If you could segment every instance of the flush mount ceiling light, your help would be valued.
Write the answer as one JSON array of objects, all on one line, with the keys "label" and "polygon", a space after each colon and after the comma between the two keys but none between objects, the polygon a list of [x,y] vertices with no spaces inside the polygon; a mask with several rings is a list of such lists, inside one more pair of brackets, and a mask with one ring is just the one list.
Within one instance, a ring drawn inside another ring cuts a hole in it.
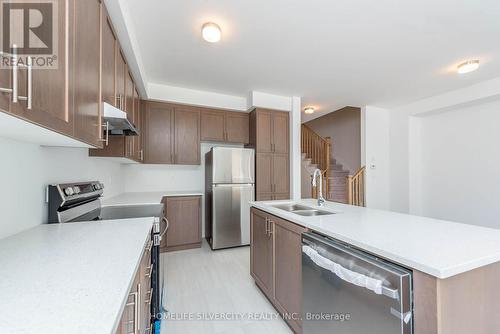
[{"label": "flush mount ceiling light", "polygon": [[457,71],[459,74],[463,74],[471,72],[477,70],[479,67],[479,60],[470,60],[458,65],[457,70]]},{"label": "flush mount ceiling light", "polygon": [[215,43],[220,41],[221,37],[221,30],[220,28],[217,24],[210,22],[206,23],[202,26],[202,36],[204,40],[211,43]]},{"label": "flush mount ceiling light", "polygon": [[313,107],[307,107],[304,109],[304,113],[307,114],[313,114],[315,112],[315,108]]}]

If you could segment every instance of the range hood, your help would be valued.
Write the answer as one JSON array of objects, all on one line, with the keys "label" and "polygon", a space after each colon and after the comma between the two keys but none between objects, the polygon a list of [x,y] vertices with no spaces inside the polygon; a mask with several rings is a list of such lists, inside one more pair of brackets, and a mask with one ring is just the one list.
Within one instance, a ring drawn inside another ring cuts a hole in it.
[{"label": "range hood", "polygon": [[127,118],[127,114],[121,110],[105,102],[103,104],[103,113],[104,125],[107,126],[110,135],[116,135],[135,136],[139,135],[139,131],[136,129],[135,125],[130,122]]}]

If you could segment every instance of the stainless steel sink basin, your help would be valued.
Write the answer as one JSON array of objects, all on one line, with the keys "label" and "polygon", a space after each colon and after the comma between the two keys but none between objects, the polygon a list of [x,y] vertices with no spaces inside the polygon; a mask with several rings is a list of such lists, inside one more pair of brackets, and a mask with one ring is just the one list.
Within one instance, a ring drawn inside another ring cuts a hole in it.
[{"label": "stainless steel sink basin", "polygon": [[313,210],[313,208],[307,206],[296,204],[281,204],[279,205],[275,205],[272,207],[279,209],[290,212],[293,212],[299,210]]},{"label": "stainless steel sink basin", "polygon": [[331,215],[336,213],[325,211],[312,209],[310,210],[300,210],[292,211],[292,213],[303,216],[316,216]]},{"label": "stainless steel sink basin", "polygon": [[280,205],[275,205],[272,207],[279,209],[299,215],[304,216],[315,216],[332,215],[336,213],[327,211],[315,209],[314,208],[298,204],[278,204]]}]

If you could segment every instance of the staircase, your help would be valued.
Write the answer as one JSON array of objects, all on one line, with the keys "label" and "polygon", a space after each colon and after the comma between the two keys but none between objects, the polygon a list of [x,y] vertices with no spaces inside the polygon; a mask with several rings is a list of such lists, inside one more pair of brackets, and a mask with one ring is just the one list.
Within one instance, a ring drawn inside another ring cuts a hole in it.
[{"label": "staircase", "polygon": [[347,203],[347,178],[349,175],[349,171],[345,170],[341,164],[337,163],[335,159],[332,158],[330,164],[330,169],[328,174],[328,178],[329,190],[326,199],[329,200],[342,203]]},{"label": "staircase", "polygon": [[355,176],[350,176],[348,171],[343,168],[342,164],[339,163],[333,158],[331,138],[323,138],[306,125],[302,124],[302,131],[301,145],[302,153],[302,172],[303,176],[302,183],[302,190],[303,196],[317,198],[317,189],[313,189],[311,185],[311,178],[314,170],[318,168],[322,171],[323,177],[323,196],[328,200],[348,204],[364,206],[364,167],[357,172]]}]

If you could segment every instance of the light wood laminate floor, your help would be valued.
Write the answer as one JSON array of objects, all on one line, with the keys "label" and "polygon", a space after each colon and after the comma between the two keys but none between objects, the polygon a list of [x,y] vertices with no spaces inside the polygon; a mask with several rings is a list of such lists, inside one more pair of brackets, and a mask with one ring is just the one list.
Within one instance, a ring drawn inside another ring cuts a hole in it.
[{"label": "light wood laminate floor", "polygon": [[[176,316],[179,320],[163,319],[161,334],[260,334],[266,333],[279,334],[288,334],[293,333],[278,315],[270,303],[257,287],[250,275],[250,247],[235,248],[224,250],[212,251],[205,241],[201,249],[181,251],[161,254],[161,258],[166,285],[164,293],[166,300],[166,308],[170,317]],[[214,316],[231,318],[234,320],[212,320]],[[207,320],[198,320],[205,315]]]}]

